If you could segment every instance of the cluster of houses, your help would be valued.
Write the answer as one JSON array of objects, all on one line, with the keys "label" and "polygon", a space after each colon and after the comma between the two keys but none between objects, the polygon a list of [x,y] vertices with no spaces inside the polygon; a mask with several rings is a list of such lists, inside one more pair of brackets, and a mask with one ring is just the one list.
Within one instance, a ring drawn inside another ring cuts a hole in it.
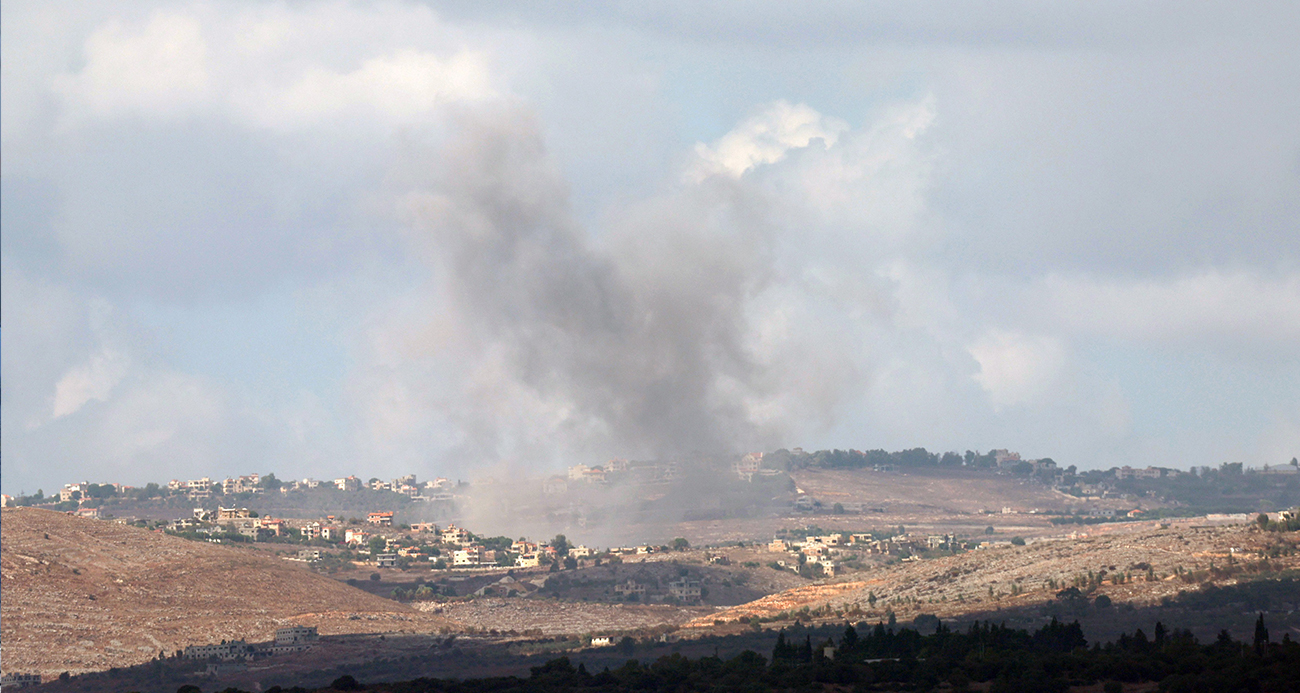
[{"label": "cluster of houses", "polygon": [[790,554],[793,560],[778,560],[777,564],[797,572],[801,565],[810,565],[821,570],[828,577],[842,572],[841,560],[848,554],[868,554],[898,556],[913,556],[921,551],[950,550],[957,548],[959,544],[955,536],[950,534],[925,536],[897,535],[877,540],[872,533],[832,533],[826,535],[810,536],[801,541],[774,539],[767,547],[770,552]]},{"label": "cluster of houses", "polygon": [[214,660],[250,660],[257,657],[306,651],[319,639],[318,629],[313,626],[294,625],[289,627],[277,629],[274,640],[267,643],[248,643],[242,639],[204,645],[187,646],[181,654],[185,659]]},{"label": "cluster of houses", "polygon": [[650,588],[655,585],[644,579],[640,580],[632,578],[614,585],[614,592],[617,596],[636,601],[653,601],[660,600],[666,597],[683,604],[695,604],[701,602],[703,593],[700,581],[689,576],[682,576],[675,580],[668,582],[666,592],[651,592]]},{"label": "cluster of houses", "polygon": [[604,485],[626,480],[642,483],[658,483],[674,481],[681,478],[680,466],[677,461],[632,462],[625,459],[613,459],[602,465],[589,466],[582,463],[568,467],[566,475],[554,475],[543,480],[542,489],[544,494],[561,494],[567,492],[570,488],[591,485]]},{"label": "cluster of houses", "polygon": [[[309,478],[281,483],[278,490],[283,494],[326,488],[333,488],[340,491],[353,492],[365,489],[398,493],[420,500],[450,500],[455,484],[447,478],[441,477],[421,484],[413,473],[389,481],[372,479],[368,484],[355,475],[324,481]],[[233,477],[217,482],[207,477],[189,480],[172,479],[168,484],[168,489],[175,493],[183,493],[193,499],[209,499],[216,493],[231,495],[242,493],[262,493],[265,489],[258,473],[244,476]]]}]

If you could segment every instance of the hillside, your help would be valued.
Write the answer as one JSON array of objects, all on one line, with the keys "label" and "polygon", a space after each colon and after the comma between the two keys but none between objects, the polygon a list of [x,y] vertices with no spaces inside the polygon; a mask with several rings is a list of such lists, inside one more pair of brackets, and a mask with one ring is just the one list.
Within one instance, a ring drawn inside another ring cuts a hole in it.
[{"label": "hillside", "polygon": [[710,628],[716,620],[802,618],[828,620],[878,620],[892,610],[899,620],[909,620],[924,612],[948,619],[975,613],[1037,606],[1056,601],[1058,591],[1077,584],[1093,598],[1104,594],[1115,603],[1152,604],[1203,584],[1226,585],[1259,573],[1274,573],[1299,566],[1296,533],[1263,532],[1251,527],[1197,527],[1186,521],[1162,527],[1154,523],[1092,528],[1088,534],[1037,541],[1021,546],[1008,545],[929,560],[899,563],[836,581],[786,590],[690,622],[689,627]]},{"label": "hillside", "polygon": [[269,640],[277,627],[295,623],[318,626],[323,634],[389,631],[427,631],[450,627],[452,622],[364,592],[311,572],[296,564],[239,548],[194,542],[133,527],[30,508],[3,509],[0,563],[3,585],[0,601],[2,655],[6,671],[39,672],[50,677],[66,670],[74,673],[135,664],[189,645],[243,638],[250,641]]}]

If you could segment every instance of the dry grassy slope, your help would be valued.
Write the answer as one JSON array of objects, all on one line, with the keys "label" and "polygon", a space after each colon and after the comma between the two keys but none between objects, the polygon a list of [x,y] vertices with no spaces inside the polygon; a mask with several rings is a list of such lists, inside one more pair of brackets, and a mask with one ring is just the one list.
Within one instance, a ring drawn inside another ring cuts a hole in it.
[{"label": "dry grassy slope", "polygon": [[277,627],[296,622],[319,626],[323,634],[407,630],[431,630],[451,622],[372,595],[311,572],[298,565],[237,548],[190,541],[132,527],[36,509],[3,509],[0,562],[3,584],[0,601],[2,655],[5,671],[38,671],[47,675],[95,670],[138,663],[188,645],[238,638],[269,640]]},{"label": "dry grassy slope", "polygon": [[[1236,563],[1248,565],[1262,558],[1260,551],[1279,536],[1244,528],[1195,528],[1184,522],[1163,530],[1144,522],[1140,527],[1091,528],[1090,536],[1041,541],[1020,547],[1008,546],[931,560],[896,564],[866,573],[855,573],[839,583],[788,590],[690,622],[687,627],[711,627],[714,619],[734,620],[756,616],[764,617],[802,609],[861,610],[866,621],[882,617],[887,609],[893,609],[901,621],[925,612],[945,618],[990,610],[1038,604],[1055,598],[1056,589],[1047,586],[1049,579],[1068,587],[1074,577],[1101,570],[1131,572],[1136,579],[1121,585],[1104,584],[1096,594],[1106,594],[1116,601],[1151,604],[1190,586],[1177,578],[1159,579],[1159,574],[1172,574],[1177,566],[1190,571],[1228,565],[1230,551]],[[1295,557],[1270,561],[1276,567],[1297,567]],[[1157,573],[1157,581],[1146,582],[1144,562]],[[867,601],[872,592],[879,599],[873,609]],[[1023,593],[1011,596],[1012,583]],[[1218,584],[1230,584],[1236,578],[1227,578]],[[989,596],[990,586],[998,596]],[[907,603],[889,603],[898,598]]]}]

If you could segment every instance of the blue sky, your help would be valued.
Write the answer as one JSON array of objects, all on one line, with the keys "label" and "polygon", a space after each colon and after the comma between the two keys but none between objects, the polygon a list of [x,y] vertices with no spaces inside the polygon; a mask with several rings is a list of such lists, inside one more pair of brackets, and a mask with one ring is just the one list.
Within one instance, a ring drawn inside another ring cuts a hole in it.
[{"label": "blue sky", "polygon": [[1300,48],[1300,10],[1292,3],[1138,3],[742,3],[542,3],[148,2],[104,4],[5,2],[0,42],[3,323],[0,340],[3,489],[10,494],[80,480],[130,482],[273,471],[283,477],[416,474],[473,477],[506,469],[539,473],[577,462],[791,446],[1017,450],[1085,468],[1123,465],[1279,464],[1300,453]]}]

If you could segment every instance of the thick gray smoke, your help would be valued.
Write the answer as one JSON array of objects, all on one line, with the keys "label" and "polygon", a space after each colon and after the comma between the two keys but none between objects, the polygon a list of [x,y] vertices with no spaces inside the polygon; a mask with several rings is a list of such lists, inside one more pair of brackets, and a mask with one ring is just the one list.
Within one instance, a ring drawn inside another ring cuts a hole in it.
[{"label": "thick gray smoke", "polygon": [[[773,385],[766,369],[750,354],[747,307],[772,282],[769,236],[754,209],[760,204],[729,181],[717,181],[641,205],[596,235],[579,228],[569,209],[567,189],[550,161],[532,118],[513,109],[461,117],[455,134],[437,156],[429,189],[411,196],[417,238],[435,267],[446,313],[437,317],[440,351],[462,361],[457,393],[449,398],[445,414],[464,432],[463,452],[483,462],[506,458],[554,457],[557,452],[661,459],[691,453],[732,451],[775,442],[780,432],[756,421],[750,410]],[[515,427],[509,406],[526,406],[547,425]]]}]

